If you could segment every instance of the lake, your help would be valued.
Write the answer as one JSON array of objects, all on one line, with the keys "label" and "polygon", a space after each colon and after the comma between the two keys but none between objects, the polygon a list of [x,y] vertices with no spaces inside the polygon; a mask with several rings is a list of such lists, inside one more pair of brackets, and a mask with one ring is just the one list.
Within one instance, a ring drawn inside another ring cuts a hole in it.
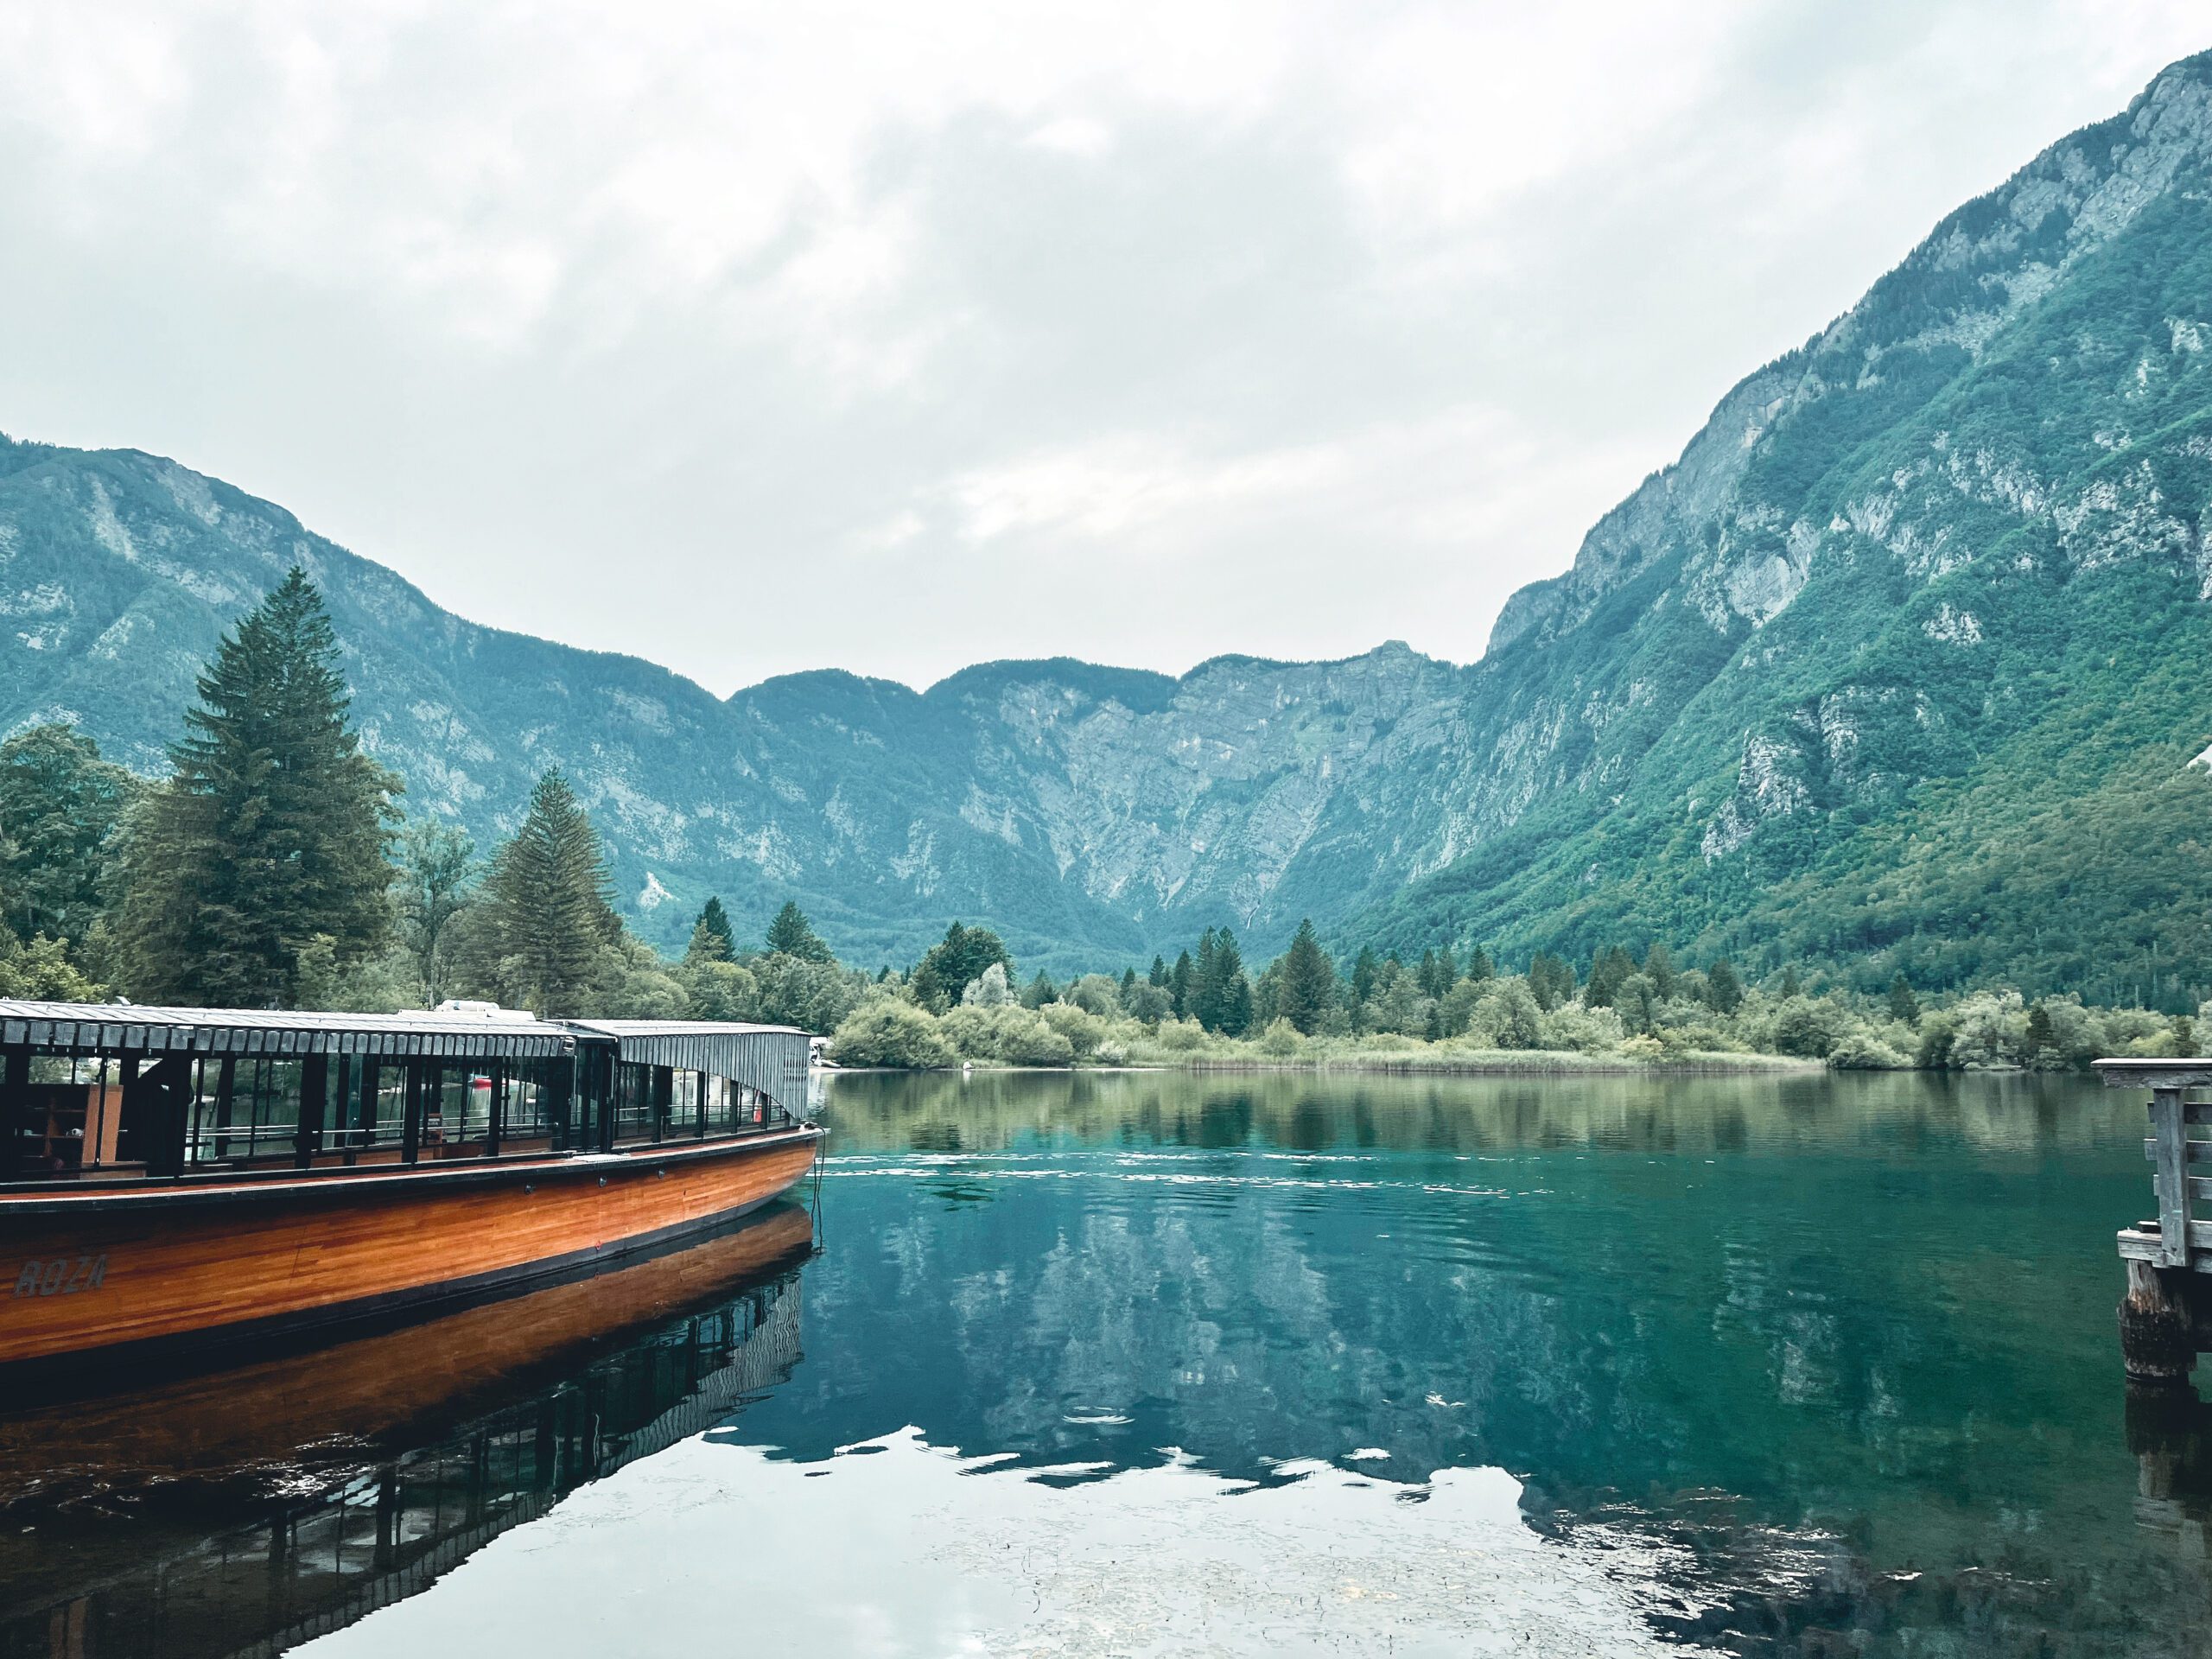
[{"label": "lake", "polygon": [[808,1200],[660,1262],[326,1351],[10,1415],[0,1429],[0,1655],[421,1655],[1390,1653],[2174,1656],[2212,1651],[2212,1421],[2191,1397],[2128,1396],[2116,1347],[2114,1230],[2150,1206],[2141,1099],[2073,1079],[1799,1074],[1717,1077],[1442,1078],[1296,1074],[1028,1073],[828,1078],[817,1104],[833,1140]]}]

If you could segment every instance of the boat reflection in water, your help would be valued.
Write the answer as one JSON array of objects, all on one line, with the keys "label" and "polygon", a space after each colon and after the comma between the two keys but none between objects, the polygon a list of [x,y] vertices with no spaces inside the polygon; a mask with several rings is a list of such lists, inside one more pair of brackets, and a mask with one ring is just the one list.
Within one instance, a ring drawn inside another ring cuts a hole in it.
[{"label": "boat reflection in water", "polygon": [[803,1206],[788,1200],[681,1251],[404,1329],[99,1400],[48,1406],[0,1422],[0,1656],[189,1656],[274,1653],[420,1590],[499,1535],[543,1514],[575,1488],[713,1425],[786,1376],[799,1357],[798,1267],[812,1251],[812,1220]]}]

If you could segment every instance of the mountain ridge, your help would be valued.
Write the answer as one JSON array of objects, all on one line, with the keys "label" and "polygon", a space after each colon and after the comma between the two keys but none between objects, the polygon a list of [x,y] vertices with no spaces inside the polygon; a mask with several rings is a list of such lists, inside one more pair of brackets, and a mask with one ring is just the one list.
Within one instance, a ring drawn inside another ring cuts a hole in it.
[{"label": "mountain ridge", "polygon": [[[410,778],[410,808],[457,818],[485,842],[511,826],[537,770],[561,764],[606,830],[622,893],[650,936],[671,944],[710,890],[748,927],[796,897],[849,957],[901,963],[954,916],[1001,924],[1024,961],[1063,969],[1142,960],[1225,923],[1269,950],[1307,913],[1344,943],[1587,951],[1618,937],[1762,959],[1784,952],[1911,969],[1931,983],[1986,973],[2002,948],[2056,984],[2153,942],[2154,982],[2212,981],[2212,945],[2156,917],[2212,895],[2170,852],[2212,825],[2183,762],[2212,741],[2204,697],[2171,667],[2208,646],[2205,506],[2212,476],[2212,53],[2166,69],[2123,112],[2053,143],[1997,188],[1954,211],[1842,316],[1730,388],[1686,446],[1591,527],[1567,569],[1510,598],[1476,663],[1442,663],[1395,641],[1326,663],[1217,656],[1178,677],[1048,657],[971,664],[922,690],[830,669],[772,677],[721,697],[644,659],[563,646],[453,618],[396,575],[309,533],[287,512],[154,456],[0,443],[0,725],[67,715],[141,769],[153,768],[219,628],[298,559],[330,594],[368,747]],[[2064,912],[2081,937],[2069,952],[2037,944],[2050,895],[1961,825],[2054,811],[2037,779],[2061,776],[2156,891],[2112,878]],[[2149,638],[2166,660],[2132,677],[2116,664]]]}]

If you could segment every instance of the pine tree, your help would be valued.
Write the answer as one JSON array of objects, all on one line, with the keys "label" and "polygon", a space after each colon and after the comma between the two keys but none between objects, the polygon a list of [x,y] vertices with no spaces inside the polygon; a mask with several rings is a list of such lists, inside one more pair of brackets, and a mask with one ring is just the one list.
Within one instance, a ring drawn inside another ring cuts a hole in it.
[{"label": "pine tree", "polygon": [[1190,952],[1185,950],[1180,952],[1168,978],[1171,1007],[1177,1019],[1188,1017],[1195,969]]},{"label": "pine tree", "polygon": [[608,870],[600,837],[559,770],[549,770],[536,785],[524,824],[496,853],[486,885],[488,943],[497,954],[494,975],[504,997],[552,1018],[586,1013],[594,985],[606,970],[606,956],[622,937],[621,923],[612,907]]},{"label": "pine tree", "polygon": [[1584,1001],[1590,1007],[1611,1007],[1619,985],[1637,971],[1633,960],[1624,948],[1617,944],[1595,958],[1584,993]]},{"label": "pine tree", "polygon": [[1678,975],[1669,953],[1663,943],[1655,941],[1649,949],[1641,971],[1652,983],[1656,995],[1662,1000],[1671,999],[1675,994]]},{"label": "pine tree", "polygon": [[1356,1012],[1365,1006],[1373,997],[1380,970],[1380,962],[1371,946],[1363,946],[1356,958],[1351,979],[1351,992]]},{"label": "pine tree", "polygon": [[1439,1000],[1447,995],[1458,979],[1458,969],[1452,949],[1448,945],[1440,950],[1425,950],[1417,970],[1418,982],[1424,995]]},{"label": "pine tree", "polygon": [[1917,1026],[1920,1010],[1916,997],[1902,969],[1894,973],[1887,992],[1888,1010],[1891,1018],[1908,1026]]},{"label": "pine tree", "polygon": [[1041,969],[1020,995],[1020,1001],[1023,1007],[1034,1010],[1042,1007],[1059,998],[1059,989]]},{"label": "pine tree", "polygon": [[1250,1027],[1252,1016],[1252,988],[1245,971],[1240,948],[1230,930],[1224,926],[1215,936],[1211,972],[1208,983],[1208,1001],[1214,1019],[1211,1028],[1230,1037],[1242,1036]]},{"label": "pine tree", "polygon": [[1162,957],[1156,953],[1148,974],[1148,982],[1156,988],[1166,989],[1170,987],[1170,971]]},{"label": "pine tree", "polygon": [[1744,993],[1740,978],[1732,966],[1725,957],[1715,961],[1707,972],[1707,1000],[1710,1007],[1723,1015],[1732,1015],[1742,1003]]},{"label": "pine tree", "polygon": [[[1576,974],[1570,962],[1548,952],[1540,952],[1532,959],[1527,977],[1530,992],[1541,1011],[1550,1012],[1573,998],[1576,984]],[[1593,969],[1592,987],[1598,984]]]},{"label": "pine tree", "polygon": [[1210,1033],[1220,1030],[1220,1000],[1222,992],[1217,954],[1217,931],[1210,927],[1202,933],[1193,966],[1187,1001],[1187,1014]]},{"label": "pine tree", "polygon": [[769,925],[766,939],[767,954],[789,956],[808,963],[827,963],[835,960],[830,947],[817,934],[805,913],[792,901],[787,901]]},{"label": "pine tree", "polygon": [[1291,944],[1278,963],[1281,982],[1275,1012],[1303,1034],[1311,1035],[1319,1027],[1336,1002],[1337,980],[1333,965],[1319,945],[1310,919],[1302,920]]},{"label": "pine tree", "polygon": [[140,1000],[272,1007],[296,999],[303,950],[332,967],[350,967],[385,944],[393,921],[387,851],[399,781],[361,753],[350,721],[338,643],[319,593],[298,567],[225,638],[197,683],[200,705],[186,712],[187,735],[170,751],[174,772],[134,815],[125,851],[122,933],[127,979]]},{"label": "pine tree", "polygon": [[932,1014],[942,1014],[952,1005],[952,993],[947,989],[944,979],[931,955],[925,955],[910,976],[908,985],[910,994],[915,1005]]},{"label": "pine tree", "polygon": [[1125,1007],[1137,983],[1135,968],[1126,968],[1120,983],[1120,993]]},{"label": "pine tree", "polygon": [[1465,976],[1467,980],[1479,982],[1488,981],[1495,976],[1495,969],[1491,957],[1484,949],[1478,945],[1471,950]]},{"label": "pine tree", "polygon": [[734,930],[719,895],[710,895],[696,922],[688,943],[685,956],[686,963],[696,963],[712,961],[730,962],[735,959]]}]

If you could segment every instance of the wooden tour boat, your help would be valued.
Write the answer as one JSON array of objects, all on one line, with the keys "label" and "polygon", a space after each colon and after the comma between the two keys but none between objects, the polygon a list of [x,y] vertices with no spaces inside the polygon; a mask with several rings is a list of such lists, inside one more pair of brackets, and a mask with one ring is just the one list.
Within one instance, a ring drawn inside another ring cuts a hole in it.
[{"label": "wooden tour boat", "polygon": [[24,1377],[53,1367],[100,1367],[488,1294],[673,1243],[769,1202],[811,1167],[823,1132],[791,1111],[805,1089],[809,1036],[793,1028],[701,1022],[543,1020],[482,1004],[448,1004],[435,1013],[383,1015],[0,1002],[0,1376]]}]

